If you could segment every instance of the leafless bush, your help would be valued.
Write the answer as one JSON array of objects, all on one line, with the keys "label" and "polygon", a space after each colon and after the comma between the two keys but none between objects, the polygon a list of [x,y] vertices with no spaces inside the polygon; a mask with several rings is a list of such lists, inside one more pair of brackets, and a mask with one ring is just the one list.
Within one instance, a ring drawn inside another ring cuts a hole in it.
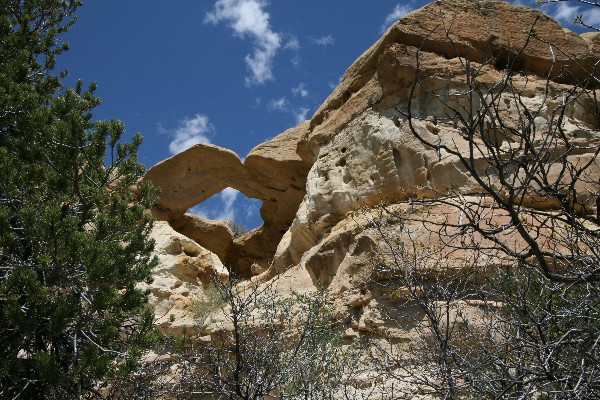
[{"label": "leafless bush", "polygon": [[[525,92],[530,80],[522,70],[521,54],[531,42],[545,40],[537,36],[534,23],[522,48],[503,64],[500,79],[491,83],[485,71],[496,62],[492,58],[478,65],[456,52],[462,71],[461,76],[448,77],[445,86],[433,88],[422,78],[420,49],[416,53],[416,73],[406,104],[396,107],[400,124],[439,158],[451,159],[476,182],[479,189],[466,193],[454,187],[429,199],[410,200],[420,207],[445,209],[446,217],[440,219],[416,217],[382,205],[382,213],[396,218],[393,230],[374,220],[383,244],[375,261],[392,278],[379,283],[391,290],[401,291],[407,299],[389,311],[403,324],[410,306],[419,310],[413,316],[417,350],[390,346],[379,353],[383,372],[444,398],[598,398],[600,394],[599,352],[600,330],[600,224],[598,157],[600,148],[597,64],[584,77],[576,78],[569,69],[551,65],[546,78],[538,78],[536,93]],[[435,238],[436,249],[423,248],[408,226],[417,226]],[[429,102],[439,103],[440,115],[424,115],[418,105]],[[568,55],[568,51],[545,41],[551,54]],[[450,135],[435,134],[426,128],[433,123],[435,133],[444,130]],[[446,28],[446,38],[453,45],[452,33]],[[467,262],[459,263],[459,254],[468,255]]]},{"label": "leafless bush", "polygon": [[285,298],[273,288],[275,281],[260,286],[250,283],[242,285],[214,282],[225,305],[222,314],[228,327],[212,335],[212,341],[199,350],[200,362],[204,367],[203,379],[197,385],[201,392],[214,393],[233,399],[258,399],[267,395],[273,398],[288,399],[298,398],[313,399],[333,398],[353,361],[352,351],[342,351],[342,335],[335,327],[330,308],[326,302],[326,292],[319,291],[312,293],[301,294],[293,293]]},{"label": "leafless bush", "polygon": [[294,293],[285,296],[273,289],[277,279],[259,286],[251,282],[222,282],[214,279],[211,295],[194,306],[199,313],[197,318],[209,319],[214,330],[200,340],[172,339],[143,362],[137,374],[113,383],[105,392],[107,398],[137,398],[141,399],[161,397],[179,399],[263,399],[266,395],[273,399],[306,399],[359,398],[347,383],[356,364],[358,354],[352,346],[344,346],[342,333],[337,328],[327,301],[327,292],[323,291],[302,294]]}]

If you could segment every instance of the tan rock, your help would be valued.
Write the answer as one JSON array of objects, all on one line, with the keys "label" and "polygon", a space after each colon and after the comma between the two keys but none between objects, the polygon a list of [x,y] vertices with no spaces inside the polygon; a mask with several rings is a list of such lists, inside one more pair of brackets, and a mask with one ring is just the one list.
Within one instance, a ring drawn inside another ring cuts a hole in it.
[{"label": "tan rock", "polygon": [[[398,64],[387,64],[384,54],[389,48],[398,45],[407,54],[419,48],[423,57],[430,59],[428,64],[437,64],[437,71],[423,71],[431,76],[443,77],[446,65],[458,56],[465,56],[477,64],[490,59],[496,68],[501,69],[517,54],[524,72],[546,76],[554,58],[556,62],[553,72],[556,79],[563,82],[566,78],[558,76],[562,67],[567,68],[572,75],[578,78],[585,77],[593,69],[598,57],[595,47],[598,40],[596,35],[580,36],[563,28],[551,18],[537,10],[504,2],[438,0],[405,16],[395,24],[369,49],[348,68],[340,84],[317,111],[311,121],[309,132],[299,144],[299,153],[305,161],[314,162],[317,149],[335,135],[361,112],[374,104],[387,101],[383,96],[386,82],[379,82],[385,69],[394,71],[404,82],[399,85],[405,87],[414,77],[414,57]],[[533,27],[536,38],[527,40]],[[450,28],[450,36],[445,33],[445,27]],[[548,42],[554,46],[551,51]]]},{"label": "tan rock", "polygon": [[360,333],[356,331],[350,327],[351,328],[347,328],[344,334],[344,338],[351,339],[355,339],[359,337],[360,335]]},{"label": "tan rock", "polygon": [[221,260],[225,260],[226,255],[229,247],[233,241],[233,234],[225,221],[218,221],[208,220],[193,214],[186,213],[180,216],[174,216],[168,221],[173,229],[205,247],[217,255]]},{"label": "tan rock", "polygon": [[[383,202],[399,212],[420,215],[404,227],[412,233],[408,239],[425,254],[435,251],[438,258],[425,259],[421,266],[432,279],[445,279],[475,261],[472,254],[458,243],[443,242],[426,225],[460,217],[453,205],[418,207],[410,200],[433,198],[453,192],[468,196],[479,192],[480,186],[451,152],[430,150],[414,137],[406,116],[398,111],[407,104],[416,76],[421,80],[414,90],[413,126],[426,140],[442,143],[463,155],[469,147],[464,134],[448,115],[453,107],[460,110],[467,105],[459,95],[446,105],[428,94],[458,94],[466,88],[464,60],[469,59],[471,67],[479,71],[478,80],[486,87],[502,81],[507,64],[519,53],[518,66],[523,73],[512,76],[512,83],[521,94],[519,103],[509,94],[501,94],[497,113],[504,123],[503,129],[496,128],[489,120],[484,121],[485,133],[498,141],[499,149],[518,140],[509,132],[521,123],[516,107],[537,110],[532,125],[539,133],[547,129],[563,91],[569,88],[567,78],[557,75],[563,66],[578,78],[598,60],[599,34],[575,35],[540,12],[503,2],[457,1],[440,0],[410,14],[395,24],[347,70],[342,81],[309,121],[254,148],[242,163],[235,153],[214,146],[198,145],[152,168],[146,176],[165,190],[157,211],[178,230],[218,254],[223,262],[252,277],[252,284],[260,284],[280,273],[281,277],[274,286],[283,294],[327,285],[334,305],[334,316],[351,327],[350,336],[359,331],[407,341],[413,339],[416,332],[389,324],[384,314],[412,296],[406,286],[387,292],[382,284],[398,271],[382,270],[376,262],[386,244],[372,222],[384,217],[376,207]],[[600,167],[592,146],[600,140],[600,135],[590,99],[580,98],[565,110],[563,133],[578,149],[569,156],[574,165],[590,165],[576,189],[577,198],[588,210],[594,210],[596,195],[600,189]],[[187,209],[226,187],[233,187],[248,196],[262,200],[263,226],[233,241],[224,224],[211,224],[184,213]],[[182,239],[170,242],[170,253],[182,249],[173,280],[157,289],[157,296],[184,290],[192,278],[199,287],[215,263],[187,253]],[[211,315],[202,329],[205,335],[230,327],[222,316]],[[477,259],[490,272],[504,264],[503,255],[491,252]],[[526,206],[547,210],[557,206],[529,192],[524,201]],[[545,78],[553,56],[547,43],[552,43],[557,64],[548,83]],[[386,221],[383,233],[397,238],[399,232],[393,221]],[[490,167],[482,155],[474,156],[477,171],[484,172]],[[176,300],[165,309],[178,320],[180,308]],[[491,187],[501,189],[496,175],[487,174]],[[489,223],[505,221],[508,216],[499,214],[491,216]],[[548,151],[556,157],[566,150],[558,145]],[[518,251],[526,245],[507,234]],[[551,166],[548,178],[559,177],[560,170]],[[527,38],[535,21],[535,37]],[[393,266],[393,261],[385,258],[380,264]],[[541,134],[533,146],[540,146]],[[447,36],[444,25],[452,28]]]},{"label": "tan rock", "polygon": [[600,53],[600,32],[587,32],[582,34],[581,35],[581,36],[587,43],[589,47],[591,52],[598,53]]},{"label": "tan rock", "polygon": [[[197,145],[156,165],[143,177],[161,188],[160,201],[153,214],[159,219],[168,221],[175,230],[196,241],[219,256],[222,261],[235,267],[238,273],[251,275],[250,267],[256,262],[264,264],[270,262],[280,239],[290,226],[305,192],[306,176],[310,167],[296,153],[297,141],[308,128],[308,122],[289,130],[275,138],[254,148],[248,155],[243,165],[236,153],[213,145]],[[210,221],[185,212],[189,209],[227,187],[235,188],[248,197],[262,200],[261,215],[264,221],[264,225],[233,242],[233,235],[224,221]]]},{"label": "tan rock", "polygon": [[228,280],[228,272],[216,255],[185,236],[176,232],[165,221],[156,221],[150,236],[156,242],[155,251],[159,263],[152,272],[153,282],[149,284],[139,284],[140,288],[149,290],[149,305],[154,311],[156,325],[165,333],[174,333],[181,332],[184,327],[193,330],[200,323],[193,319],[188,310],[192,298],[202,294],[205,287],[215,275],[222,280]]},{"label": "tan rock", "polygon": [[[307,177],[306,196],[288,233],[280,243],[273,264],[278,269],[303,262],[309,271],[319,266],[316,278],[329,282],[352,240],[345,248],[331,242],[330,232],[348,213],[383,202],[394,203],[413,198],[433,198],[452,192],[466,194],[479,192],[479,184],[467,172],[456,156],[444,151],[436,152],[424,146],[412,133],[406,117],[398,111],[407,105],[416,76],[421,80],[412,93],[413,128],[427,141],[441,143],[462,154],[467,154],[469,143],[460,129],[450,121],[451,106],[465,113],[467,98],[456,97],[446,106],[430,93],[460,93],[466,89],[464,57],[469,58],[471,67],[479,71],[477,78],[483,87],[491,87],[502,81],[507,63],[517,53],[519,70],[529,75],[514,75],[511,82],[521,94],[519,105],[508,92],[500,97],[498,113],[504,124],[504,131],[487,124],[487,134],[497,139],[505,149],[519,139],[510,136],[509,129],[518,127],[522,122],[516,110],[525,107],[535,111],[535,129],[542,133],[547,128],[562,97],[557,95],[555,100],[547,100],[548,92],[551,96],[570,89],[565,77],[557,75],[563,65],[576,77],[582,78],[600,58],[595,46],[600,42],[597,34],[578,35],[563,28],[550,18],[538,11],[504,2],[456,1],[445,0],[434,2],[406,16],[395,24],[347,70],[340,84],[313,116],[308,130],[298,145],[298,154],[308,162],[314,162]],[[600,170],[594,147],[600,139],[596,118],[592,92],[588,98],[582,96],[566,108],[562,128],[567,138],[579,148],[567,159],[575,166],[590,165],[576,186],[577,199],[589,212],[595,209],[595,198],[600,189],[599,180]],[[476,169],[489,180],[490,187],[501,190],[497,177],[487,172],[489,167],[484,154],[474,154]],[[527,206],[549,210],[559,205],[536,196],[534,183],[524,201]],[[559,179],[561,168],[557,165],[548,167],[548,179]],[[554,56],[556,63],[553,70],[554,81],[545,81]],[[558,158],[566,149],[557,146],[548,149]],[[528,36],[535,21],[535,37]],[[544,136],[540,134],[534,144],[539,146]],[[420,71],[417,75],[417,53]],[[547,43],[552,43],[554,55]]]},{"label": "tan rock", "polygon": [[255,263],[251,265],[251,272],[253,276],[259,275],[265,272],[269,269],[269,265],[265,264],[261,264]]},{"label": "tan rock", "polygon": [[148,170],[143,179],[152,181],[154,185],[161,188],[159,209],[167,211],[174,215],[182,214],[190,208],[212,196],[229,186],[242,186],[241,183],[248,177],[238,155],[232,151],[208,144],[199,144],[161,162]]},{"label": "tan rock", "polygon": [[245,159],[244,164],[250,172],[254,179],[260,183],[256,190],[264,190],[263,187],[284,191],[291,186],[295,186],[301,191],[303,191],[303,184],[310,165],[305,164],[296,152],[298,140],[307,130],[309,125],[308,120],[297,127],[288,130],[282,133],[271,140],[258,145],[251,150]]},{"label": "tan rock", "polygon": [[156,361],[159,362],[163,362],[167,363],[172,362],[174,358],[172,354],[166,353],[168,354],[164,354],[157,357]]},{"label": "tan rock", "polygon": [[206,344],[211,343],[212,339],[210,335],[207,335],[203,336],[198,336],[195,340],[195,344]]},{"label": "tan rock", "polygon": [[151,351],[144,357],[142,362],[145,364],[151,364],[155,362],[159,357],[159,355],[152,351]]}]

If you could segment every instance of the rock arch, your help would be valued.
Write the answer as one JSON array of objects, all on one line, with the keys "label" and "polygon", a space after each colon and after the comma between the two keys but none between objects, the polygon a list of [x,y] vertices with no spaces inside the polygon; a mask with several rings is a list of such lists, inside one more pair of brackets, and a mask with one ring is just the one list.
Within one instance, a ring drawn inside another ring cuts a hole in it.
[{"label": "rock arch", "polygon": [[[167,221],[178,232],[195,240],[201,245],[217,254],[224,264],[231,266],[239,273],[246,275],[264,270],[271,261],[280,240],[291,224],[305,193],[306,178],[311,167],[296,154],[297,143],[309,127],[308,122],[286,131],[271,140],[253,148],[243,162],[235,152],[210,144],[198,144],[157,164],[143,177],[162,189],[159,202],[153,212],[157,219]],[[191,208],[228,187],[238,190],[247,197],[262,200],[261,215],[264,225],[235,240],[231,232],[223,221],[211,221],[185,212]]]}]

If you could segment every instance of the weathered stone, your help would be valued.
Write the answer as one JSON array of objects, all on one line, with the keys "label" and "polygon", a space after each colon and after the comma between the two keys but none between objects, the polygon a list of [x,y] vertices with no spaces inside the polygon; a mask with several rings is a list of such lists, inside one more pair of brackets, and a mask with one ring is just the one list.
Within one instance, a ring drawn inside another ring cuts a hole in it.
[{"label": "weathered stone", "polygon": [[[398,237],[398,226],[390,219],[377,228],[375,222],[384,217],[377,208],[383,202],[394,212],[409,214],[412,219],[403,226],[411,235],[404,238],[425,254],[435,251],[436,257],[424,258],[420,265],[432,279],[443,279],[475,262],[474,254],[460,245],[465,235],[458,235],[450,241],[441,241],[429,224],[440,224],[460,218],[459,207],[450,203],[422,208],[413,201],[458,193],[468,199],[479,195],[481,186],[450,151],[466,154],[469,148],[468,140],[450,113],[464,114],[471,106],[458,95],[444,104],[431,94],[456,94],[469,89],[465,76],[465,59],[476,74],[481,87],[491,87],[506,78],[506,67],[514,62],[519,73],[510,75],[511,83],[519,94],[519,102],[509,93],[500,95],[495,112],[504,124],[501,130],[486,118],[482,131],[505,149],[517,140],[511,130],[519,130],[523,120],[517,109],[535,110],[530,128],[543,134],[548,128],[570,80],[564,71],[579,79],[599,61],[600,33],[576,35],[538,11],[504,2],[460,1],[440,0],[412,13],[397,22],[347,70],[341,82],[310,120],[254,148],[242,163],[235,153],[209,145],[198,145],[152,168],[145,177],[164,189],[155,214],[218,255],[223,262],[252,277],[252,284],[260,285],[280,273],[273,287],[282,294],[328,286],[336,318],[349,326],[348,339],[362,332],[403,341],[413,340],[417,330],[390,325],[382,315],[411,298],[409,289],[401,287],[391,293],[383,285],[393,272],[380,267],[393,265],[394,259],[376,259],[389,244],[381,236]],[[575,166],[589,165],[573,192],[584,211],[593,211],[600,188],[600,165],[595,151],[600,135],[594,98],[599,92],[590,92],[590,98],[579,98],[566,108],[561,131],[573,146],[567,160]],[[186,210],[226,187],[232,187],[250,197],[262,200],[263,226],[234,240],[225,224],[207,222],[185,214]],[[172,302],[163,308],[179,319],[192,278],[200,288],[208,271],[219,262],[188,254],[181,238],[179,243],[170,239],[169,252],[174,254],[181,248],[173,278],[166,284],[159,283],[153,293]],[[501,196],[507,196],[483,155],[474,155],[474,166]],[[530,184],[522,205],[541,210],[551,210],[558,205],[535,194],[536,184]],[[501,252],[487,251],[475,261],[487,271],[499,269],[505,261]],[[208,335],[231,327],[223,314],[209,316],[201,331]],[[449,150],[433,151],[414,136],[415,131],[426,141],[445,144]],[[505,237],[517,251],[527,246],[512,232]],[[548,147],[549,161],[566,152],[559,144]],[[562,170],[558,166],[548,167],[548,180],[559,179]],[[504,223],[509,216],[501,213],[490,216],[488,223]],[[411,95],[411,123],[400,110],[405,109]],[[477,313],[477,302],[465,303],[470,313]],[[531,144],[538,147],[545,136],[540,134]],[[551,237],[544,226],[538,234]],[[469,278],[476,281],[482,277],[475,274]],[[524,177],[508,175],[518,180]]]},{"label": "weathered stone", "polygon": [[[236,268],[238,273],[250,275],[250,267],[256,262],[267,263],[271,260],[279,241],[291,224],[305,192],[306,176],[310,167],[296,153],[297,142],[309,126],[307,122],[298,127],[289,130],[250,151],[243,164],[234,152],[211,145],[197,145],[158,164],[149,170],[143,179],[151,181],[161,189],[160,201],[154,212],[156,218],[168,221],[174,229],[199,243],[219,256],[222,261]],[[264,222],[263,226],[233,241],[233,235],[225,223],[221,221],[210,221],[185,212],[191,208],[227,187],[235,188],[248,197],[262,200],[261,214]]]},{"label": "weathered stone", "polygon": [[[519,128],[523,117],[516,111],[525,107],[536,112],[534,129],[542,133],[547,128],[559,103],[547,98],[571,89],[567,77],[557,75],[563,66],[576,78],[585,78],[600,58],[597,47],[600,40],[598,34],[579,35],[564,29],[553,20],[539,11],[503,2],[455,1],[444,0],[432,3],[406,16],[394,25],[347,70],[340,84],[314,115],[307,131],[298,146],[298,155],[313,164],[307,178],[306,195],[288,232],[280,243],[274,261],[274,270],[281,270],[300,263],[321,282],[331,282],[338,272],[338,267],[355,239],[351,235],[337,243],[332,243],[331,232],[350,212],[384,203],[402,202],[412,198],[434,198],[450,193],[470,194],[480,192],[480,185],[466,170],[456,155],[428,148],[412,134],[414,130],[430,143],[440,143],[461,154],[468,154],[469,143],[458,126],[449,117],[454,112],[449,106],[464,112],[469,104],[444,104],[430,93],[459,93],[466,90],[465,57],[477,72],[477,80],[482,87],[491,87],[503,81],[506,67],[518,53],[517,68],[523,73],[511,75],[511,83],[520,94],[518,103],[510,93],[502,94],[496,111],[504,126],[504,131],[488,126],[488,135],[497,139],[506,148],[515,139],[507,131]],[[567,160],[575,166],[589,165],[575,187],[578,202],[589,212],[595,208],[596,195],[600,190],[600,167],[595,151],[600,135],[593,93],[587,98],[581,97],[566,108],[562,129],[567,139],[578,148]],[[551,209],[559,206],[557,200],[549,201],[538,196],[533,183],[523,201],[524,205],[540,209]],[[487,172],[489,167],[484,154],[474,154],[475,167],[495,190],[502,190],[497,177]],[[558,179],[562,170],[559,165],[548,167],[548,180]],[[399,110],[406,107],[411,96],[412,124]],[[556,160],[566,149],[558,145],[549,149]],[[533,145],[539,146],[544,136],[540,134]],[[455,97],[449,101],[466,102],[466,98]],[[529,35],[535,21],[535,35]],[[447,35],[444,26],[452,26]],[[546,80],[552,66],[551,80]],[[412,87],[416,77],[420,83]]]},{"label": "weathered stone", "polygon": [[[424,73],[432,77],[444,77],[446,65],[450,62],[458,63],[457,57],[465,57],[476,64],[491,60],[491,66],[502,70],[518,55],[517,65],[526,73],[545,77],[554,61],[553,78],[560,82],[570,81],[570,77],[585,78],[597,65],[598,53],[595,49],[599,40],[595,34],[589,34],[583,37],[563,28],[553,19],[537,10],[504,2],[438,0],[405,16],[389,28],[383,36],[348,68],[340,84],[317,111],[311,121],[309,131],[299,144],[299,153],[308,163],[315,160],[317,150],[348,123],[369,107],[385,101],[384,94],[386,81],[380,83],[381,71],[392,70],[402,80],[401,85],[406,90],[414,78],[415,57],[410,54],[419,49],[423,58],[428,58],[428,64],[438,64],[437,69],[423,68]],[[385,53],[391,46],[396,46],[410,56],[406,61],[396,64],[386,62]],[[451,27],[449,36],[444,30]],[[536,37],[530,36],[533,29]],[[566,75],[563,68],[570,72]]]},{"label": "weathered stone", "polygon": [[244,186],[243,182],[247,179],[246,171],[241,162],[239,156],[232,151],[208,144],[198,144],[182,152],[159,163],[148,171],[143,180],[150,180],[156,186],[161,188],[159,209],[177,216],[182,214],[192,207],[228,187]]},{"label": "weathered stone", "polygon": [[227,250],[233,241],[233,234],[226,223],[222,221],[215,221],[202,218],[193,214],[186,213],[180,216],[172,218],[168,220],[169,224],[178,232],[186,236],[210,250],[218,256],[221,260],[225,260]]},{"label": "weathered stone", "polygon": [[156,221],[150,236],[156,242],[154,254],[158,257],[159,264],[152,272],[154,281],[150,284],[142,283],[139,287],[150,291],[149,304],[154,310],[156,325],[166,333],[180,332],[184,328],[194,328],[197,324],[188,311],[191,299],[202,294],[205,286],[210,282],[213,277],[217,277],[226,282],[229,276],[228,272],[215,254],[200,246],[195,242],[187,237],[174,231],[166,222]]}]

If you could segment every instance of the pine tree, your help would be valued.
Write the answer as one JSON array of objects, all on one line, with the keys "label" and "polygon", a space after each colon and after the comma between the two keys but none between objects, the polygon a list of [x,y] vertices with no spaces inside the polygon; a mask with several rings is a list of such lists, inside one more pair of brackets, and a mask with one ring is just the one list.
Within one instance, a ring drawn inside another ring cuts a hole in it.
[{"label": "pine tree", "polygon": [[151,255],[154,243],[147,238],[153,222],[145,211],[157,197],[153,188],[145,186],[132,190],[144,168],[135,158],[142,139],[138,133],[129,144],[120,142],[125,128],[120,121],[94,121],[91,112],[100,102],[94,95],[95,84],[84,90],[81,82],[74,88],[63,88],[61,81],[67,73],[54,73],[56,57],[68,48],[59,40],[72,25],[79,0],[0,0],[0,383],[0,398],[73,398],[96,391],[110,375],[128,373],[135,365],[136,356],[153,339],[152,318],[145,308],[146,294],[136,288],[136,283],[150,280],[150,272],[156,261]]}]

